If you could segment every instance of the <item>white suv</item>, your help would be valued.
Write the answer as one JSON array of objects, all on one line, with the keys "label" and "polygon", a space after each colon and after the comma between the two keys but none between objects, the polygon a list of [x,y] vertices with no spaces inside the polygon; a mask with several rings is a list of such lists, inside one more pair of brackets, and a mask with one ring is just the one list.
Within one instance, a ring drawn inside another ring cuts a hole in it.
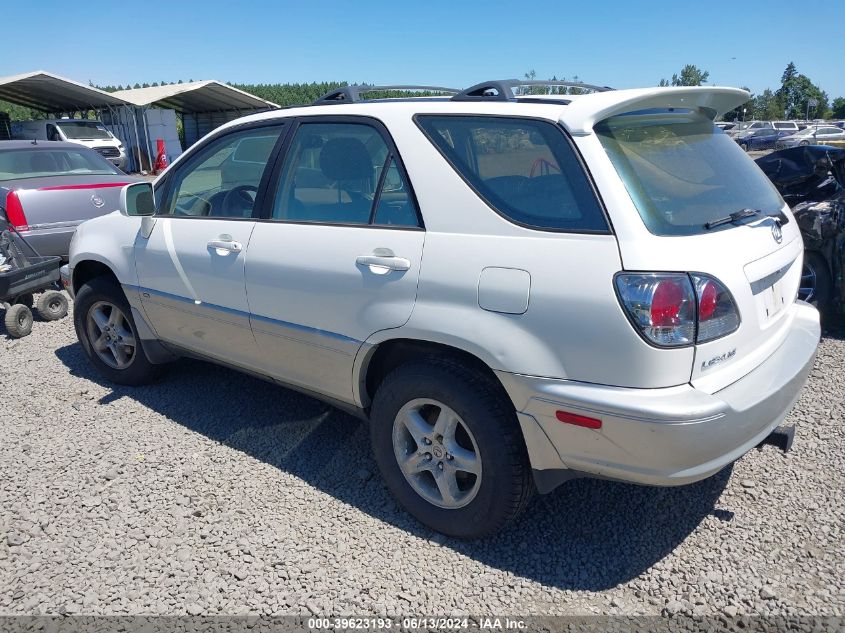
[{"label": "white suv", "polygon": [[732,140],[716,130],[712,119],[749,99],[746,91],[714,87],[602,90],[580,95],[514,95],[515,82],[498,81],[442,97],[363,100],[355,87],[338,90],[310,106],[251,115],[217,129],[185,153],[154,184],[134,183],[123,190],[121,212],[88,221],[77,230],[66,278],[76,297],[75,325],[92,366],[112,382],[136,385],[154,380],[163,364],[182,354],[205,358],[293,387],[369,419],[375,458],[392,493],[418,520],[443,533],[472,538],[495,532],[520,511],[533,491],[547,492],[569,478],[587,475],[654,485],[681,485],[710,476],[765,440],[788,414],[812,366],[820,333],[818,311],[796,299],[802,267],[802,238],[790,211],[766,177]]}]

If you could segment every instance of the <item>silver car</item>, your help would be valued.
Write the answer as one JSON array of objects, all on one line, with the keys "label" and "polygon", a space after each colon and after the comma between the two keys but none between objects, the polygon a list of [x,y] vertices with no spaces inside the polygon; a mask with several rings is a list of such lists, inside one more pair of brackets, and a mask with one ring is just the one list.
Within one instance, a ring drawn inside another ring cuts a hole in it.
[{"label": "silver car", "polygon": [[59,256],[67,260],[71,238],[80,222],[117,210],[120,187],[138,180],[125,174],[95,151],[74,143],[25,140],[21,141],[0,141],[0,208],[22,236],[43,256]]},{"label": "silver car", "polygon": [[791,135],[783,137],[777,141],[776,148],[781,149],[803,145],[820,145],[832,141],[845,141],[845,130],[831,125],[818,127],[808,127]]}]

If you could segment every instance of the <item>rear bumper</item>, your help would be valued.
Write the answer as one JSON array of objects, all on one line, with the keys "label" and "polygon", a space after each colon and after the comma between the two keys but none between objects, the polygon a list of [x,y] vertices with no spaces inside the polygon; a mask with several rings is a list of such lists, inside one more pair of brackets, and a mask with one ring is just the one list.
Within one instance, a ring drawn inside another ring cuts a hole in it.
[{"label": "rear bumper", "polygon": [[[680,485],[704,479],[736,460],[767,437],[789,413],[812,368],[820,336],[819,313],[811,306],[799,302],[789,335],[780,347],[765,361],[742,379],[713,394],[708,394],[687,384],[663,389],[630,389],[498,373],[516,406],[534,471],[568,471],[650,485]],[[600,430],[560,423],[555,416],[558,409],[602,420]],[[545,481],[566,479],[565,473],[540,473]]]},{"label": "rear bumper", "polygon": [[60,272],[60,281],[62,286],[68,293],[74,300],[74,294],[72,280],[72,274],[69,268],[69,264],[61,265]]}]

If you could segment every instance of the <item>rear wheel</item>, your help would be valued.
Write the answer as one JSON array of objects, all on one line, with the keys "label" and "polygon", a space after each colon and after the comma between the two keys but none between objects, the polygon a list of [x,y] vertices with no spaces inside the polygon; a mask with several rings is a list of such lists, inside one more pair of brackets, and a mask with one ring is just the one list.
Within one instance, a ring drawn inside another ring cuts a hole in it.
[{"label": "rear wheel", "polygon": [[36,310],[40,317],[47,321],[53,321],[63,319],[68,313],[68,301],[64,294],[55,290],[43,292],[39,297],[36,304]]},{"label": "rear wheel", "polygon": [[129,385],[142,385],[153,381],[160,375],[161,367],[150,363],[143,351],[142,342],[138,336],[129,305],[119,286],[108,279],[101,277],[89,281],[80,289],[75,298],[74,323],[78,338],[90,362],[103,377],[115,383]]},{"label": "rear wheel", "polygon": [[33,316],[29,307],[22,304],[13,304],[5,311],[4,323],[7,333],[14,338],[21,338],[30,334],[32,329],[33,321]]},{"label": "rear wheel", "polygon": [[534,489],[527,454],[512,404],[499,386],[490,378],[451,360],[429,359],[406,363],[393,371],[381,384],[374,399],[371,418],[371,437],[375,458],[390,491],[411,514],[426,525],[442,533],[463,538],[478,538],[497,532],[523,510]]},{"label": "rear wheel", "polygon": [[810,251],[805,253],[801,279],[799,289],[799,298],[816,306],[822,313],[829,309],[832,293],[832,281],[828,267],[823,257],[818,253]]}]

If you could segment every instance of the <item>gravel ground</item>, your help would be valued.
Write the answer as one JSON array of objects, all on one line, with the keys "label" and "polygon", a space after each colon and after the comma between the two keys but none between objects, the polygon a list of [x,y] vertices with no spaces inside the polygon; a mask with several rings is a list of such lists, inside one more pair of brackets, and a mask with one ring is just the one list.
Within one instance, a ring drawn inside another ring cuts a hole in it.
[{"label": "gravel ground", "polygon": [[735,613],[843,615],[845,605],[842,572],[845,567],[845,438],[842,421],[845,396],[845,338],[842,333],[825,337],[812,378],[790,420],[799,424],[793,452],[785,456],[771,447],[753,452],[710,480],[682,488],[656,489],[599,481],[576,481],[534,501],[519,523],[492,540],[468,544],[440,537],[417,524],[396,506],[375,472],[364,424],[316,401],[228,370],[193,361],[179,361],[160,384],[134,390],[100,382],[84,361],[69,318],[54,324],[36,322],[32,336],[11,342],[0,329],[2,436],[0,443],[0,614],[177,614],[444,614]]}]

